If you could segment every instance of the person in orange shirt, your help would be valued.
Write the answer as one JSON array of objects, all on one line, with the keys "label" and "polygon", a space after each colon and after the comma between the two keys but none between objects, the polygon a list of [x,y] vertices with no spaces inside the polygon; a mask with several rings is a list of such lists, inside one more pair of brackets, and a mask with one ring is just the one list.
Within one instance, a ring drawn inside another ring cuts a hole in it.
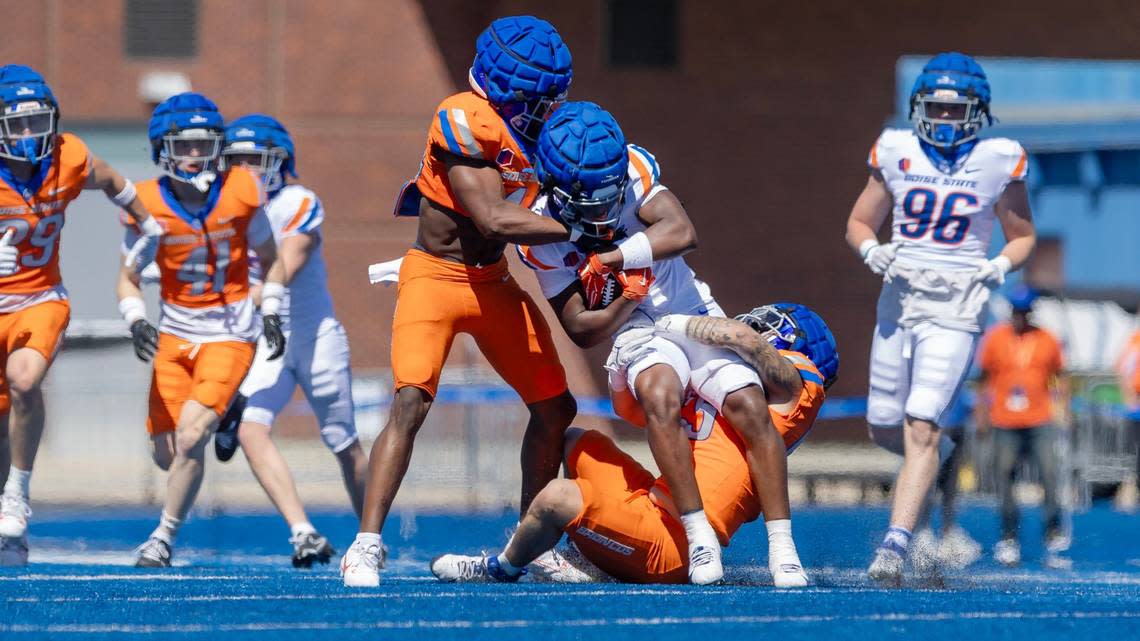
[{"label": "person in orange shirt", "polygon": [[[200,94],[186,93],[173,96],[157,106],[148,125],[153,159],[165,176],[138,184],[138,195],[164,229],[155,259],[160,275],[161,320],[157,329],[147,321],[137,273],[124,267],[119,276],[119,309],[130,327],[136,355],[143,361],[154,359],[147,424],[155,464],[168,471],[167,492],[159,525],[136,551],[136,567],[170,567],[173,541],[195,498],[203,479],[204,449],[252,363],[259,334],[264,338],[271,361],[284,354],[285,341],[278,312],[285,292],[283,263],[276,260],[276,245],[262,205],[265,201],[261,180],[241,166],[217,174],[223,139],[223,120],[214,103]],[[254,248],[266,276],[262,290],[259,316],[250,293],[248,249]]]},{"label": "person in orange shirt", "polygon": [[406,184],[397,202],[396,213],[418,216],[418,237],[399,267],[398,302],[393,320],[391,357],[395,394],[388,421],[371,448],[367,488],[358,534],[341,561],[341,574],[347,587],[371,587],[379,585],[383,525],[409,464],[414,439],[434,400],[445,360],[457,333],[469,333],[492,366],[519,395],[531,414],[522,443],[521,511],[525,512],[537,492],[558,473],[563,434],[577,412],[548,327],[537,305],[511,277],[503,253],[507,243],[542,244],[577,239],[568,226],[528,210],[540,189],[532,164],[535,141],[544,121],[565,98],[572,76],[570,51],[552,25],[537,18],[522,16],[496,19],[479,37],[469,79],[472,90],[446,97],[434,111],[418,176]]},{"label": "person in orange shirt", "polygon": [[[600,432],[571,428],[565,440],[565,463],[569,478],[552,480],[537,497],[503,553],[477,556],[446,554],[432,560],[431,571],[442,581],[517,581],[526,566],[557,543],[564,531],[590,563],[618,581],[640,583],[687,583],[689,561],[686,534],[665,480],[654,476]],[[783,303],[759,307],[734,319],[699,316],[668,315],[656,324],[656,331],[668,333],[680,330],[697,342],[732,349],[757,370],[764,385],[768,415],[789,453],[806,437],[825,398],[825,390],[836,378],[839,360],[833,336],[821,318],[805,306]],[[757,519],[762,510],[754,490],[744,442],[735,429],[707,403],[691,393],[682,411],[682,423],[689,438],[697,484],[711,524],[723,546],[743,524]],[[627,386],[614,390],[614,411],[635,425],[645,427],[645,414]],[[567,575],[584,582],[597,573],[587,566]],[[628,343],[627,350],[643,349],[645,341]]]},{"label": "person in orange shirt", "polygon": [[1133,444],[1136,449],[1136,462],[1135,477],[1121,483],[1115,498],[1116,508],[1125,511],[1135,511],[1137,507],[1140,483],[1140,329],[1131,335],[1117,364],[1118,382],[1126,415],[1126,419]]},{"label": "person in orange shirt", "polygon": [[[1048,565],[1062,565],[1067,562],[1059,555],[1069,548],[1069,539],[1061,525],[1061,513],[1057,499],[1058,461],[1054,450],[1058,429],[1054,423],[1055,412],[1068,413],[1068,381],[1062,374],[1064,364],[1061,345],[1051,333],[1032,324],[1029,317],[1037,293],[1025,286],[1018,286],[1009,295],[1012,311],[1011,320],[992,327],[983,338],[979,351],[981,378],[984,385],[984,400],[976,405],[977,430],[979,438],[993,432],[997,484],[1001,507],[1001,538],[994,551],[996,560],[1009,567],[1020,563],[1020,546],[1018,537],[1019,513],[1013,494],[1014,476],[1020,464],[1027,458],[1032,459],[1040,470],[1044,496],[1045,533]],[[1056,382],[1061,397],[1060,408],[1055,408],[1051,386]],[[1062,416],[1060,424],[1066,424],[1068,419]]]},{"label": "person in orange shirt", "polygon": [[0,65],[0,483],[5,488],[0,496],[0,565],[24,565],[28,559],[26,533],[31,511],[28,498],[31,473],[44,427],[44,405],[40,386],[59,348],[70,317],[68,294],[62,282],[59,263],[60,237],[67,207],[83,190],[98,189],[127,212],[133,221],[147,231],[127,251],[130,270],[153,253],[160,230],[136,195],[135,186],[102,160],[92,154],[82,140],[73,134],[58,132],[60,109],[51,89],[39,73],[24,65]]}]

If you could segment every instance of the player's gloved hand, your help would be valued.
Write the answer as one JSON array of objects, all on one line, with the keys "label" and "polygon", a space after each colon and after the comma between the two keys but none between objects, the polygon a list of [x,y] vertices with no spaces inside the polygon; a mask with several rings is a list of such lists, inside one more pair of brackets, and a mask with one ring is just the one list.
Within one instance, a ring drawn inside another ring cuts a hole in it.
[{"label": "player's gloved hand", "polygon": [[156,352],[158,345],[158,333],[156,328],[145,319],[138,319],[131,324],[130,328],[135,355],[143,362],[150,362]]},{"label": "player's gloved hand", "polygon": [[647,296],[652,285],[655,279],[650,268],[640,268],[636,269],[623,270],[616,273],[617,278],[622,287],[622,297],[637,302],[641,301]]},{"label": "player's gloved hand", "polygon": [[982,283],[989,287],[994,288],[999,287],[1004,284],[1006,274],[1012,269],[1012,264],[1009,258],[1003,255],[999,255],[993,259],[982,261],[978,269],[971,277],[971,283]]},{"label": "player's gloved hand", "polygon": [[587,260],[579,270],[578,276],[585,294],[588,308],[593,309],[597,307],[601,301],[607,278],[611,272],[610,268],[603,264],[596,253],[589,255]]},{"label": "player's gloved hand", "polygon": [[614,345],[611,351],[610,357],[607,361],[606,368],[611,371],[622,372],[628,369],[630,365],[634,364],[650,351],[649,343],[655,335],[655,326],[642,326],[628,329],[622,332],[615,338]]},{"label": "player's gloved hand", "polygon": [[898,243],[889,243],[885,245],[881,245],[876,241],[871,239],[864,242],[859,249],[864,262],[872,272],[877,275],[882,275],[886,273],[891,264],[894,260],[898,249]]},{"label": "player's gloved hand", "polygon": [[286,340],[281,325],[281,320],[279,314],[286,288],[281,282],[266,281],[262,286],[260,310],[263,320],[263,335],[270,352],[267,360],[274,360],[282,356],[285,350]]},{"label": "player's gloved hand", "polygon": [[658,334],[665,335],[682,336],[686,336],[686,329],[691,316],[683,314],[668,314],[658,319],[655,325]]},{"label": "player's gloved hand", "polygon": [[18,248],[12,245],[12,238],[16,230],[10,227],[0,239],[0,276],[8,276],[14,274],[18,269],[19,252]]},{"label": "player's gloved hand", "polygon": [[142,223],[141,228],[142,233],[128,251],[124,259],[124,266],[134,270],[137,274],[154,260],[162,237],[165,232],[163,228],[154,217],[150,216]]}]

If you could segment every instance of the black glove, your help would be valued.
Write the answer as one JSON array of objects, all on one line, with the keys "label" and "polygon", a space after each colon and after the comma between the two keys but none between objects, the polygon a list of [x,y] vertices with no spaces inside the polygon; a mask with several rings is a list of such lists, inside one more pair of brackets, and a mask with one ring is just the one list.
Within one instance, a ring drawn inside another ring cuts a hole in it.
[{"label": "black glove", "polygon": [[285,350],[286,340],[281,327],[281,320],[278,314],[268,314],[263,316],[263,335],[266,341],[267,346],[271,352],[267,360],[274,360],[282,356]]},{"label": "black glove", "polygon": [[158,343],[158,332],[154,326],[144,319],[139,319],[132,323],[130,328],[135,355],[143,362],[149,362],[153,357],[157,349]]}]

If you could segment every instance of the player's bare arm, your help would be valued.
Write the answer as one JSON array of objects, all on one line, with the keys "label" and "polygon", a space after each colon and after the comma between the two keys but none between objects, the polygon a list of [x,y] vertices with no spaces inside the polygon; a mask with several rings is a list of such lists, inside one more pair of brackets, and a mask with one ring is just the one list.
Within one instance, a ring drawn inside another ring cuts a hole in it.
[{"label": "player's bare arm", "polygon": [[561,293],[548,301],[571,340],[580,348],[589,348],[609,340],[627,320],[640,303],[640,299],[635,300],[622,296],[609,306],[594,310],[587,309],[581,283],[576,280]]},{"label": "player's bare arm", "polygon": [[[653,260],[662,260],[686,254],[696,249],[698,243],[696,231],[682,204],[671,191],[661,191],[638,211],[638,217],[646,226],[645,235],[648,239],[652,254]],[[628,257],[624,256],[621,249],[616,248],[597,254],[603,264],[612,269],[621,269]]]},{"label": "player's bare arm", "polygon": [[539,216],[519,205],[504,199],[502,195],[502,179],[498,169],[483,162],[464,158],[437,150],[446,160],[448,171],[448,180],[457,199],[470,214],[473,222],[481,234],[487,238],[495,241],[531,244],[543,244],[571,240],[568,228],[552,218]]},{"label": "player's bare arm", "polygon": [[319,241],[312,232],[298,234],[284,238],[278,248],[277,262],[281,263],[283,270],[283,281],[286,286],[291,283],[295,275],[301,271],[313,253],[319,246]]},{"label": "player's bare arm", "polygon": [[782,404],[798,396],[804,384],[795,366],[785,358],[757,331],[745,323],[733,319],[702,316],[694,316],[689,318],[684,330],[687,336],[700,343],[728,348],[738,354],[750,365],[757,370],[763,382],[768,402],[772,404]]},{"label": "player's bare arm", "polygon": [[1030,256],[1036,244],[1036,235],[1030,207],[1027,187],[1024,181],[1014,181],[1008,185],[994,207],[995,213],[1007,241],[1001,252],[1001,256],[1007,257],[1011,265],[1011,270],[1015,270],[1023,266]]},{"label": "player's bare arm", "polygon": [[893,203],[893,199],[885,184],[881,172],[874,170],[852,208],[847,223],[846,240],[853,250],[859,251],[864,242],[876,240],[878,231],[890,213]]},{"label": "player's bare arm", "polygon": [[98,157],[92,155],[90,171],[83,189],[101,190],[106,196],[125,210],[136,224],[141,224],[150,217],[149,212],[135,194],[133,184],[107,163]]}]

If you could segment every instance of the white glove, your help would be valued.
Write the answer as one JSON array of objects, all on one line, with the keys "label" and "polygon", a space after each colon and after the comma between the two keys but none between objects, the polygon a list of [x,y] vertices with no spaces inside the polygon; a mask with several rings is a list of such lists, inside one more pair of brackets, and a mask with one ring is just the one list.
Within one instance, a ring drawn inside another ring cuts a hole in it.
[{"label": "white glove", "polygon": [[658,319],[655,325],[658,334],[664,335],[685,336],[687,325],[691,317],[683,314],[668,314]]},{"label": "white glove", "polygon": [[617,336],[605,366],[611,372],[624,372],[628,367],[642,358],[649,350],[648,343],[655,335],[655,326],[642,326],[628,329],[624,331]]},{"label": "white glove", "polygon": [[124,258],[124,266],[132,269],[137,273],[141,273],[143,269],[154,261],[164,230],[154,217],[150,216],[142,223],[141,228],[142,233],[128,251]]},{"label": "white glove", "polygon": [[19,249],[11,244],[16,229],[10,227],[0,239],[0,276],[9,276],[15,273],[18,269]]},{"label": "white glove", "polygon": [[862,244],[860,248],[860,252],[864,262],[872,272],[877,275],[881,275],[885,274],[895,258],[898,248],[898,243],[889,243],[885,245],[881,245],[873,239],[869,239]]},{"label": "white glove", "polygon": [[982,283],[989,287],[996,288],[1004,284],[1006,274],[1012,269],[1012,263],[1004,254],[999,256],[989,260],[983,261],[976,272],[971,277],[971,283]]}]

